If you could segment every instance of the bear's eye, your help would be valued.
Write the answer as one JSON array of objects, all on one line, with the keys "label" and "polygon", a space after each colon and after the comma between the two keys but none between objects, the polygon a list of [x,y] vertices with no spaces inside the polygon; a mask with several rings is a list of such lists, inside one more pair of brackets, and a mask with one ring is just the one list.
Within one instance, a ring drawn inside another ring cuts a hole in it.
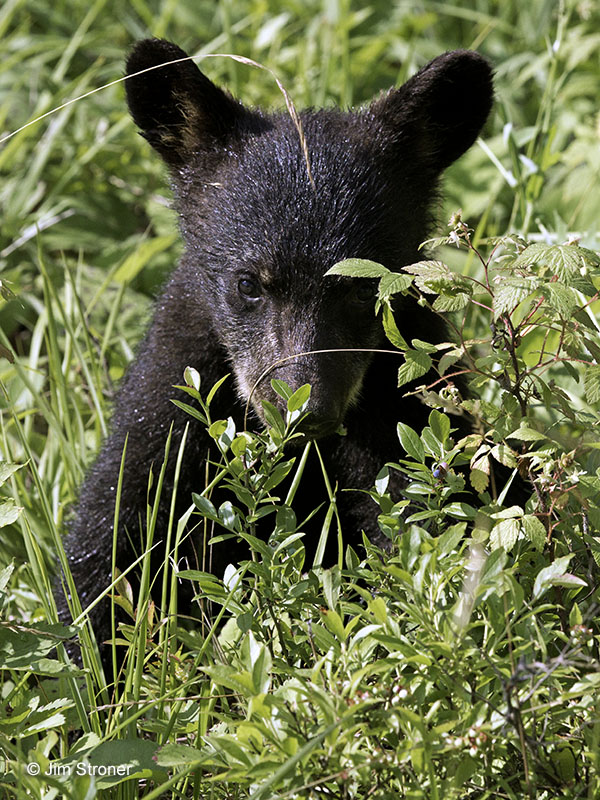
[{"label": "bear's eye", "polygon": [[242,276],[238,282],[238,290],[241,295],[248,299],[258,299],[262,294],[260,284],[254,278],[247,276]]},{"label": "bear's eye", "polygon": [[375,300],[376,294],[376,287],[373,283],[362,280],[357,281],[352,294],[353,299],[357,302],[363,304],[371,303]]}]

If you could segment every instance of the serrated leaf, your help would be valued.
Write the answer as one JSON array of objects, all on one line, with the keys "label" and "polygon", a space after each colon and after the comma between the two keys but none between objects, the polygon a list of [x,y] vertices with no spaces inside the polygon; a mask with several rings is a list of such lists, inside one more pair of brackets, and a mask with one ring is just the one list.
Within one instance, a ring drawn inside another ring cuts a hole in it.
[{"label": "serrated leaf", "polygon": [[600,401],[600,366],[596,365],[590,365],[585,369],[584,376],[584,388],[586,400],[590,403],[596,403]]},{"label": "serrated leaf", "polygon": [[378,289],[379,299],[386,300],[394,295],[405,292],[412,284],[413,278],[408,275],[400,273],[392,273],[390,272],[381,278]]},{"label": "serrated leaf", "polygon": [[471,484],[477,493],[483,493],[487,489],[489,482],[489,475],[485,471],[478,468],[472,468],[469,475]]},{"label": "serrated leaf", "polygon": [[416,350],[420,350],[430,354],[437,352],[438,349],[436,345],[430,343],[419,339],[415,338],[411,340],[412,347]]},{"label": "serrated leaf", "polygon": [[389,274],[391,271],[379,263],[366,259],[350,258],[342,261],[338,262],[325,273],[325,275],[336,275],[361,278],[380,278]]},{"label": "serrated leaf", "polygon": [[550,306],[556,310],[560,316],[568,320],[579,303],[572,288],[556,283],[546,283],[542,288],[544,294]]},{"label": "serrated leaf", "polygon": [[440,294],[434,301],[432,306],[435,311],[444,312],[451,312],[458,311],[466,307],[470,301],[470,295],[460,292],[454,295],[448,294]]},{"label": "serrated leaf", "polygon": [[431,357],[423,351],[415,350],[407,350],[404,354],[406,361],[398,371],[398,381],[397,386],[400,387],[423,376],[431,369],[432,363]]},{"label": "serrated leaf", "polygon": [[518,429],[508,435],[507,438],[514,438],[523,441],[535,441],[546,440],[547,437],[522,423]]},{"label": "serrated leaf", "polygon": [[539,519],[532,515],[524,515],[521,520],[521,524],[525,535],[528,539],[538,551],[542,552],[545,546],[547,536],[545,527]]},{"label": "serrated leaf", "polygon": [[517,540],[520,529],[519,520],[512,518],[510,519],[503,519],[496,523],[490,534],[489,543],[492,550],[502,547],[507,553],[513,548]]},{"label": "serrated leaf", "polygon": [[24,465],[7,462],[0,462],[0,486],[4,484],[8,478],[22,467]]},{"label": "serrated leaf", "polygon": [[557,276],[563,284],[576,288],[589,294],[593,294],[595,290],[593,285],[587,276],[589,272],[600,266],[600,257],[591,250],[574,245],[549,245],[542,243],[533,243],[522,252],[513,263],[516,268],[530,267],[535,264],[545,265],[552,274]]},{"label": "serrated leaf", "polygon": [[517,458],[515,453],[512,449],[505,445],[500,444],[493,447],[490,452],[492,456],[501,464],[510,468],[515,468],[517,465]]},{"label": "serrated leaf", "polygon": [[398,436],[402,446],[408,455],[420,463],[424,463],[425,457],[424,447],[418,435],[411,427],[404,423],[400,422],[397,425]]},{"label": "serrated leaf", "polygon": [[0,503],[0,528],[13,523],[18,519],[24,508],[17,506],[12,498]]},{"label": "serrated leaf", "polygon": [[418,262],[404,267],[405,271],[415,275],[415,284],[423,293],[438,294],[438,288],[431,288],[435,285],[442,285],[450,281],[450,270],[443,262],[436,260],[427,260]]},{"label": "serrated leaf", "polygon": [[438,368],[440,375],[444,375],[447,369],[458,361],[462,357],[462,353],[456,350],[452,350],[444,354],[440,359],[438,364]]},{"label": "serrated leaf", "polygon": [[504,314],[509,313],[535,291],[539,282],[537,278],[509,278],[504,280],[495,291],[493,302],[494,316],[495,319]]}]

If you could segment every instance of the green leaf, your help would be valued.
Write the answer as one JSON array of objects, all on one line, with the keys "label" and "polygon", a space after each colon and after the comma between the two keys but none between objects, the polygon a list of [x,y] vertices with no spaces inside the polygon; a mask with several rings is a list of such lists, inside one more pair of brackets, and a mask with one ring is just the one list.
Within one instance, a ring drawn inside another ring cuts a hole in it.
[{"label": "green leaf", "polygon": [[255,689],[254,682],[252,676],[248,670],[239,670],[229,664],[217,664],[198,668],[207,673],[216,684],[228,688],[245,696],[250,697],[257,693]]},{"label": "green leaf", "polygon": [[198,391],[200,390],[201,382],[200,374],[198,372],[195,368],[189,366],[184,369],[184,380],[187,386],[191,387]]},{"label": "green leaf", "polygon": [[514,469],[517,465],[517,458],[515,453],[512,449],[505,445],[500,444],[494,446],[490,451],[490,453],[497,461],[503,465]]},{"label": "green leaf", "polygon": [[175,399],[171,399],[171,403],[177,407],[184,411],[194,418],[205,424],[207,423],[207,418],[203,413],[193,406]]},{"label": "green leaf", "polygon": [[304,384],[295,391],[287,401],[287,408],[290,413],[300,410],[308,401],[311,393],[311,386],[308,384]]},{"label": "green leaf", "polygon": [[4,592],[15,569],[14,560],[0,571],[0,592]]},{"label": "green leaf", "polygon": [[397,327],[394,315],[391,308],[387,303],[383,307],[383,325],[386,336],[393,345],[400,350],[404,351],[409,350],[409,346]]},{"label": "green leaf", "polygon": [[216,393],[221,386],[227,379],[229,377],[229,373],[225,375],[215,383],[209,392],[206,398],[206,405],[209,406]]},{"label": "green leaf", "polygon": [[477,514],[476,509],[468,504],[460,502],[454,502],[443,508],[443,512],[458,519],[471,520],[475,519]]},{"label": "green leaf", "polygon": [[265,491],[270,491],[282,482],[289,473],[295,462],[293,458],[292,460],[281,462],[272,468],[265,482],[263,487]]},{"label": "green leaf", "polygon": [[444,444],[446,441],[450,433],[451,424],[448,416],[434,409],[429,416],[428,422],[434,434],[440,443]]},{"label": "green leaf", "polygon": [[489,475],[485,471],[478,468],[471,468],[469,475],[471,484],[476,491],[481,494],[486,490],[489,484]]},{"label": "green leaf", "polygon": [[583,621],[583,617],[581,613],[580,609],[577,603],[574,603],[569,614],[569,623],[571,627],[578,625],[582,625]]},{"label": "green leaf", "polygon": [[418,262],[404,267],[404,270],[417,276],[414,281],[416,285],[423,293],[438,294],[440,287],[449,285],[452,280],[449,268],[442,262],[438,260],[427,260]]},{"label": "green leaf", "polygon": [[7,462],[0,462],[0,487],[4,484],[8,478],[24,465]]},{"label": "green leaf", "polygon": [[466,522],[462,522],[451,526],[437,539],[437,547],[440,555],[446,555],[454,551],[462,540],[465,534],[466,528]]},{"label": "green leaf", "polygon": [[409,456],[422,464],[425,460],[425,454],[424,447],[418,435],[411,427],[404,423],[400,422],[397,425],[397,430],[400,443]]},{"label": "green leaf", "polygon": [[440,294],[434,301],[432,306],[434,310],[444,313],[458,311],[466,307],[470,301],[470,295],[460,292],[455,294]]},{"label": "green leaf", "polygon": [[590,294],[594,293],[594,287],[587,275],[592,272],[600,266],[600,257],[592,251],[575,245],[548,245],[544,243],[532,243],[516,258],[512,265],[517,269],[537,264],[546,266],[551,273],[559,278],[562,283]]},{"label": "green leaf", "polygon": [[59,642],[72,636],[73,630],[59,624],[38,623],[34,625],[20,625],[19,630],[13,630],[0,626],[0,668],[15,669],[35,669],[35,664],[53,650]]},{"label": "green leaf", "polygon": [[519,521],[516,519],[502,519],[495,525],[490,534],[489,541],[490,548],[494,550],[502,547],[507,553],[513,548],[517,540],[520,529]]},{"label": "green leaf", "polygon": [[519,428],[508,435],[507,438],[514,438],[523,441],[534,441],[547,440],[547,437],[527,426],[526,423],[522,422]]},{"label": "green leaf", "polygon": [[271,385],[275,392],[287,402],[294,393],[290,386],[285,382],[279,379],[271,379]]},{"label": "green leaf", "polygon": [[394,295],[405,292],[412,285],[413,279],[411,276],[401,273],[396,273],[390,272],[382,276],[379,284],[378,291],[379,297],[382,301],[387,300]]},{"label": "green leaf", "polygon": [[461,758],[453,778],[453,783],[455,787],[460,787],[476,773],[480,768],[480,762],[469,755],[466,755]]},{"label": "green leaf", "polygon": [[17,520],[24,508],[17,506],[12,498],[8,499],[0,502],[0,528],[13,523]]},{"label": "green leaf", "polygon": [[491,518],[500,520],[507,519],[520,519],[523,515],[523,509],[519,506],[514,505],[508,508],[505,508],[500,511],[491,514]]},{"label": "green leaf", "polygon": [[398,388],[424,375],[431,369],[432,363],[431,357],[423,351],[419,350],[407,350],[404,354],[406,361],[400,368],[398,372]]},{"label": "green leaf", "polygon": [[596,365],[591,365],[586,368],[584,372],[584,388],[586,400],[590,403],[596,403],[600,401],[600,366]]},{"label": "green leaf", "polygon": [[328,609],[322,612],[324,622],[327,627],[341,642],[345,641],[346,637],[344,626],[341,618],[337,612],[330,609]]},{"label": "green leaf", "polygon": [[494,313],[495,319],[504,314],[510,313],[513,309],[534,292],[539,282],[536,278],[506,278],[498,287],[495,291],[493,303]]},{"label": "green leaf", "polygon": [[411,344],[414,349],[417,350],[423,351],[430,354],[436,353],[438,349],[437,345],[416,338],[411,340]]},{"label": "green leaf", "polygon": [[574,553],[558,558],[550,565],[539,572],[535,579],[533,591],[533,599],[538,599],[552,586],[556,585],[583,586],[587,585],[584,581],[572,575],[567,576],[566,571],[570,562],[574,555]]},{"label": "green leaf", "polygon": [[192,498],[193,502],[196,507],[204,517],[207,517],[218,522],[218,517],[216,508],[210,500],[204,496],[196,493],[192,493]]},{"label": "green leaf", "polygon": [[444,375],[447,369],[458,361],[462,357],[462,353],[458,350],[451,350],[442,356],[439,361],[438,368],[440,375]]},{"label": "green leaf", "polygon": [[278,409],[268,401],[263,399],[261,402],[265,419],[269,427],[276,429],[282,436],[285,430],[285,425],[282,417]]},{"label": "green leaf", "polygon": [[569,319],[575,309],[578,305],[577,297],[572,288],[556,283],[547,283],[541,288],[547,299],[549,305],[557,311],[559,315],[565,319]]},{"label": "green leaf", "polygon": [[389,274],[391,271],[382,265],[370,260],[354,258],[349,258],[337,263],[326,272],[325,275],[336,275],[361,278],[380,278]]},{"label": "green leaf", "polygon": [[545,546],[547,533],[543,523],[536,517],[532,515],[524,515],[521,520],[521,522],[525,535],[537,550],[542,552]]},{"label": "green leaf", "polygon": [[173,768],[174,767],[184,767],[190,764],[199,763],[207,759],[207,750],[201,751],[190,746],[176,743],[170,743],[159,749],[155,757],[156,763],[160,766]]},{"label": "green leaf", "polygon": [[562,783],[565,785],[570,785],[574,783],[578,774],[577,767],[579,759],[575,754],[573,750],[568,743],[559,743],[551,753],[552,767]]},{"label": "green leaf", "polygon": [[[154,777],[158,780],[163,780],[167,777],[165,772],[159,768],[154,758],[159,746],[154,742],[144,739],[120,739],[114,741],[104,742],[94,749],[88,757],[91,766],[96,768],[103,767],[107,768],[105,776],[97,770],[96,784],[97,788],[107,788],[132,779],[137,780]],[[111,767],[119,766],[123,768],[115,775],[107,770]]]}]

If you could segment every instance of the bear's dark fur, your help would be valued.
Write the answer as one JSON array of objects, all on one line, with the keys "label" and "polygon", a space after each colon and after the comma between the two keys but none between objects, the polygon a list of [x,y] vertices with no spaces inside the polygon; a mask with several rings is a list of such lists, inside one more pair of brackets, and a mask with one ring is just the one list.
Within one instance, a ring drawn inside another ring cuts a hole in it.
[{"label": "bear's dark fur", "polygon": [[[159,470],[171,422],[173,439],[155,540],[164,536],[175,457],[184,427],[191,422],[179,483],[180,510],[189,506],[191,490],[200,491],[210,439],[201,426],[170,403],[187,365],[197,368],[206,389],[229,371],[235,375],[219,389],[212,407],[213,419],[233,417],[240,429],[249,391],[263,371],[281,358],[308,350],[386,347],[380,322],[374,315],[372,298],[363,283],[323,275],[334,263],[348,257],[370,258],[396,271],[419,259],[418,246],[428,232],[440,173],[472,145],[488,115],[493,95],[491,70],[485,59],[470,51],[448,52],[432,61],[399,89],[393,89],[360,111],[318,110],[301,113],[312,183],[297,128],[287,113],[268,114],[246,108],[211,83],[189,59],[133,75],[163,63],[185,58],[185,52],[163,40],[144,40],[135,47],[127,62],[127,98],[133,119],[169,167],[186,252],[156,304],[153,321],[119,392],[113,413],[112,431],[83,485],[76,515],[65,544],[83,608],[110,583],[115,495],[124,442],[128,438],[121,505],[117,566],[123,569],[139,554],[140,520],[145,520],[149,469]],[[331,479],[340,487],[369,489],[383,464],[400,456],[395,429],[398,419],[420,428],[427,419],[428,409],[396,388],[398,361],[391,356],[341,352],[294,358],[271,372],[251,398],[258,419],[261,399],[280,404],[269,383],[276,376],[294,387],[308,382],[312,387],[308,434],[318,438]],[[360,541],[360,531],[376,533],[376,507],[365,494],[340,492],[339,509],[347,541]],[[441,342],[447,337],[438,319],[414,303],[403,304],[396,319],[403,336]],[[326,499],[319,467],[305,471],[297,518]],[[231,541],[213,551],[211,569],[221,576],[225,565],[248,554],[244,545],[232,546]],[[107,603],[96,606],[91,617],[100,640],[109,636]],[[348,434],[342,438],[334,433],[343,421]]]}]

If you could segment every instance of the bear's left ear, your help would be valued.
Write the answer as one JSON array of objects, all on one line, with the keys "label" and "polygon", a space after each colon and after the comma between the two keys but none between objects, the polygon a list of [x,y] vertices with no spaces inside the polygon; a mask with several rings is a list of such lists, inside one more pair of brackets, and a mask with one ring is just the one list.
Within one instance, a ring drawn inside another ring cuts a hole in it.
[{"label": "bear's left ear", "polygon": [[205,77],[182,49],[166,40],[148,39],[138,42],[128,57],[126,69],[126,93],[130,112],[141,133],[172,168],[186,163],[194,153],[201,151],[224,152],[225,145],[245,121],[256,116]]},{"label": "bear's left ear", "polygon": [[425,160],[437,175],[458,158],[474,143],[490,112],[493,100],[493,83],[491,66],[483,57],[472,51],[459,50],[443,54],[430,62],[398,89],[392,90],[371,104],[370,111],[382,121],[398,145],[416,150],[414,154],[421,164]]}]

